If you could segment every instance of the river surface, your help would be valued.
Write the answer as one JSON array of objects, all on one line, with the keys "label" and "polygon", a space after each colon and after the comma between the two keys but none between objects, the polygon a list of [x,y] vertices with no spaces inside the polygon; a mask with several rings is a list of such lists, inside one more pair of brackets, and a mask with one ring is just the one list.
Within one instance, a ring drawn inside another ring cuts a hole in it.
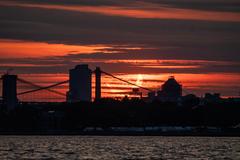
[{"label": "river surface", "polygon": [[232,159],[240,160],[240,138],[232,137],[168,137],[152,136],[154,137],[140,136],[68,136],[0,136],[0,160],[10,159],[18,160],[25,159],[90,159],[102,159],[100,160],[108,159],[112,160],[119,159],[157,159],[155,160],[164,159],[178,159],[182,160],[184,159],[195,160],[202,159],[200,160],[214,159],[219,160],[223,159],[225,160]]}]

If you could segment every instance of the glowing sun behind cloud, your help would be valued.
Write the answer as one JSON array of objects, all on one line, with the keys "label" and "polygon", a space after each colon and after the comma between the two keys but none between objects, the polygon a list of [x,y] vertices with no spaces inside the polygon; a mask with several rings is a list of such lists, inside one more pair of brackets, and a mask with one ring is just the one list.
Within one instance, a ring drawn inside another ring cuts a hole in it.
[{"label": "glowing sun behind cloud", "polygon": [[142,86],[143,82],[143,75],[142,74],[138,74],[137,77],[136,85],[137,83],[137,85]]}]

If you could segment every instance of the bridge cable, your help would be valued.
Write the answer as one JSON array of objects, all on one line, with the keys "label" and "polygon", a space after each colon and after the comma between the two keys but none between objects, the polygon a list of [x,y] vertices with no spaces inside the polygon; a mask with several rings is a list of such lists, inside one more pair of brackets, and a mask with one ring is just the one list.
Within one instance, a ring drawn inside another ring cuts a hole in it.
[{"label": "bridge cable", "polygon": [[107,75],[119,80],[129,84],[137,87],[148,91],[154,91],[148,88],[143,87],[139,85],[132,83],[123,79],[117,77],[109,73],[105,72],[101,70],[101,72]]},{"label": "bridge cable", "polygon": [[[25,83],[34,87],[39,88],[40,88],[44,87],[33,83],[20,78],[18,78],[18,82],[19,81],[23,83]],[[62,96],[67,96],[65,94],[58,91],[53,90],[49,88],[45,90],[49,90],[48,91]]]},{"label": "bridge cable", "polygon": [[[58,85],[64,84],[69,82],[69,80],[64,81],[60,82],[44,87],[43,87],[36,89],[28,91],[21,92],[16,95],[21,95],[29,93],[36,92],[42,90],[50,90],[48,89],[52,88],[56,86],[60,86]],[[65,96],[65,94],[61,93],[61,94]],[[58,91],[54,91],[55,93]],[[51,91],[53,91],[52,89]]]}]

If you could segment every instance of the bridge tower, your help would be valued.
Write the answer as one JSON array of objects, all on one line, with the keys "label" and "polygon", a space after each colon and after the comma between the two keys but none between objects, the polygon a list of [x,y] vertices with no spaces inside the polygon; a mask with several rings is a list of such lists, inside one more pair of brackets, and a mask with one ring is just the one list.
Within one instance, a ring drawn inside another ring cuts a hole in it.
[{"label": "bridge tower", "polygon": [[92,71],[89,69],[87,64],[83,64],[81,65],[77,65],[73,70],[72,68],[69,72],[69,90],[67,94],[67,101],[70,102],[88,101],[90,102],[92,98],[92,79],[91,77]]},{"label": "bridge tower", "polygon": [[5,74],[2,76],[3,89],[2,90],[3,103],[7,108],[8,110],[12,110],[16,107],[18,102],[17,97],[17,75],[13,75]]},{"label": "bridge tower", "polygon": [[101,99],[101,72],[100,67],[96,67],[95,74],[95,100],[97,100]]}]

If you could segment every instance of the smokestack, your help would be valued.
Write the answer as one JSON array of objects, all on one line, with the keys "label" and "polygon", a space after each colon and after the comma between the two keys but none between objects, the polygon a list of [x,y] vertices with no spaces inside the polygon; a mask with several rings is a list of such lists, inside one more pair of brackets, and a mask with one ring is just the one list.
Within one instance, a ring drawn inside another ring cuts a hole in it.
[{"label": "smokestack", "polygon": [[96,77],[95,84],[95,100],[97,100],[101,99],[101,72],[100,67],[96,67],[95,74],[95,79]]}]

